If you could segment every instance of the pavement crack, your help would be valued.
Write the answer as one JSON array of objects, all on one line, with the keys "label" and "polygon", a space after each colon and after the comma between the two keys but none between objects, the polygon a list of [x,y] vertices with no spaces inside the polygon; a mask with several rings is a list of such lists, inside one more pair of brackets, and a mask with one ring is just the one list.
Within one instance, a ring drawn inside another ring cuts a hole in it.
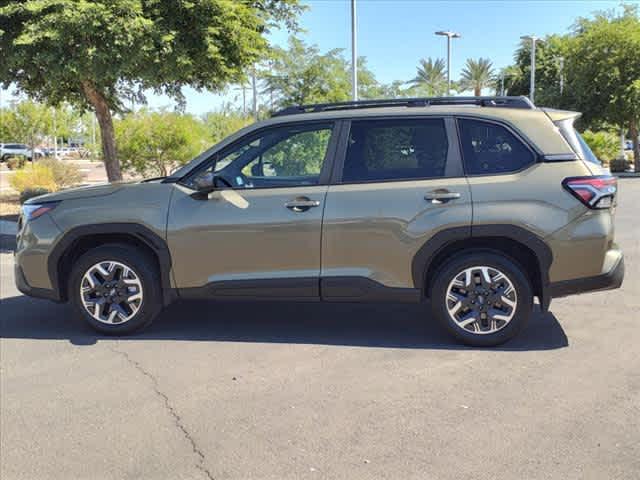
[{"label": "pavement crack", "polygon": [[177,412],[171,403],[169,397],[161,390],[157,379],[152,373],[147,370],[137,361],[130,357],[126,351],[120,350],[110,346],[109,348],[115,353],[121,355],[128,363],[151,381],[154,392],[161,400],[166,410],[172,418],[176,428],[180,431],[191,446],[193,453],[197,456],[198,460],[195,467],[204,473],[208,480],[215,480],[213,475],[207,468],[205,462],[205,456],[183,422],[181,417]]}]

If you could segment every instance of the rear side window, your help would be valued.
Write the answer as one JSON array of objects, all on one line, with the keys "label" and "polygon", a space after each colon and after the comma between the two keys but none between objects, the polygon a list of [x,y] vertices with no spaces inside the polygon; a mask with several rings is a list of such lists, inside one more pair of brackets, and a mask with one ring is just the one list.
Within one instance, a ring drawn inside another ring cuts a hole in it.
[{"label": "rear side window", "polygon": [[448,149],[448,140],[443,119],[390,119],[382,120],[352,121],[342,178],[343,183],[369,182],[412,179],[436,178],[444,176]]},{"label": "rear side window", "polygon": [[601,163],[579,132],[574,128],[573,123],[574,119],[570,118],[556,123],[562,135],[569,144],[576,154],[578,154],[582,159],[595,164],[601,165]]},{"label": "rear side window", "polygon": [[535,155],[514,135],[506,128],[497,124],[477,120],[465,119],[458,119],[460,137],[466,173],[470,175],[487,175],[514,172],[522,169],[535,162]]}]

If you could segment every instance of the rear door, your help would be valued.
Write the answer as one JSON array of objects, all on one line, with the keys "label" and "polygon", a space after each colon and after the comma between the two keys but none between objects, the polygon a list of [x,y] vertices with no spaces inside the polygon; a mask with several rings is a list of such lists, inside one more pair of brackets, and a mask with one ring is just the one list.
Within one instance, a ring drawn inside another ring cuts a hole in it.
[{"label": "rear door", "polygon": [[328,189],[323,224],[321,284],[321,296],[327,300],[418,300],[425,271],[416,263],[420,253],[438,233],[453,229],[463,235],[469,235],[472,213],[470,190],[463,173],[453,118],[425,116],[414,118],[355,119],[347,123],[340,142],[332,184]]}]

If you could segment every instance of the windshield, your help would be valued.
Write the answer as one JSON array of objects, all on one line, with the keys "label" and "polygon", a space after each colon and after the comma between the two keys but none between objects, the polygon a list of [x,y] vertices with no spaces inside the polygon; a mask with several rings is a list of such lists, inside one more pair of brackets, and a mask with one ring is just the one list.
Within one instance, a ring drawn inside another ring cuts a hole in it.
[{"label": "windshield", "polygon": [[600,161],[580,134],[573,126],[573,119],[567,119],[557,123],[558,128],[571,147],[580,158],[593,164],[601,165]]}]

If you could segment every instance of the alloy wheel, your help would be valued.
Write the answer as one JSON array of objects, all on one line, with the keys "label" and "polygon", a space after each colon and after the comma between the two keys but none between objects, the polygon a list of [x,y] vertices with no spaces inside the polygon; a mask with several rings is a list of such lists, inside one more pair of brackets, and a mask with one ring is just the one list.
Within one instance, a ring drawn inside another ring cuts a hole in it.
[{"label": "alloy wheel", "polygon": [[80,292],[82,303],[88,314],[101,323],[110,324],[122,324],[132,319],[140,309],[143,301],[143,291],[141,279],[132,268],[118,261],[107,260],[98,263],[89,268],[83,276],[80,286]]},{"label": "alloy wheel", "polygon": [[504,328],[512,320],[517,308],[517,295],[513,284],[506,274],[495,268],[486,266],[473,266],[458,273],[449,284],[447,290],[446,306],[450,318],[461,328],[473,334],[492,334]]}]

